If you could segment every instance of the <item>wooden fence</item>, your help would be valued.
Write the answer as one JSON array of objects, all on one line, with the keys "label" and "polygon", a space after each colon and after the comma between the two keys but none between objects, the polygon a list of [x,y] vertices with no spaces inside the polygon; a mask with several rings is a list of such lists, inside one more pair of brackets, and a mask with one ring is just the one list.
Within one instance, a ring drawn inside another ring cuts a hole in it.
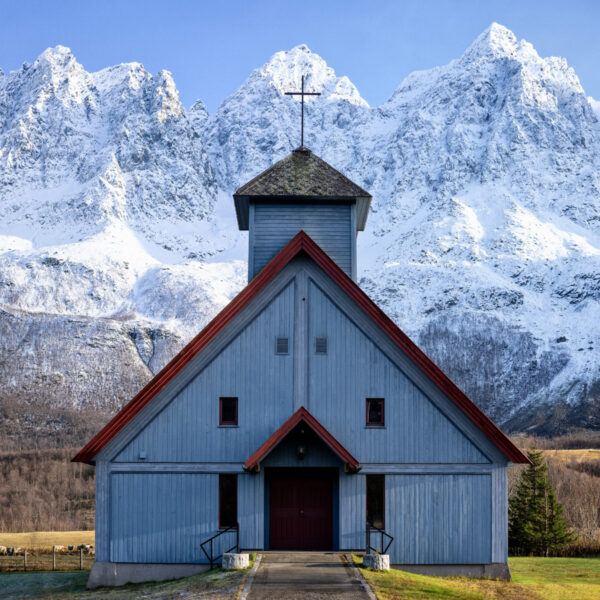
[{"label": "wooden fence", "polygon": [[92,547],[65,548],[61,546],[54,546],[50,548],[24,549],[5,549],[0,546],[0,572],[47,571],[65,571],[90,570],[94,559],[94,552]]}]

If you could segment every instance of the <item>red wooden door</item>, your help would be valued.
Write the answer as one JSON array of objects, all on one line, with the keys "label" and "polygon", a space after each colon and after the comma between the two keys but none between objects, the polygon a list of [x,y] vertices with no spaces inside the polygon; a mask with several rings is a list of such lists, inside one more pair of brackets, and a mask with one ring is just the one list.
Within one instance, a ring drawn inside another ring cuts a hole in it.
[{"label": "red wooden door", "polygon": [[269,534],[270,550],[332,550],[333,507],[332,480],[328,477],[296,477],[284,475],[273,477],[270,482],[270,523]]}]

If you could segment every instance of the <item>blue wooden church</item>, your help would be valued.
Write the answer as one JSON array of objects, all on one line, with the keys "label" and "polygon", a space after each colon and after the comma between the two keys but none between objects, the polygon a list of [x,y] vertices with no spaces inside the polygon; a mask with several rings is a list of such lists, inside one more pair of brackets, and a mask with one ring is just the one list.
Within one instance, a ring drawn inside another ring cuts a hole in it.
[{"label": "blue wooden church", "polygon": [[392,564],[414,572],[507,577],[507,466],[528,461],[521,452],[357,286],[357,238],[365,226],[372,196],[302,146],[239,189],[234,196],[239,228],[249,232],[249,285],[78,453],[74,460],[96,464],[96,561],[89,581],[94,585],[184,576],[203,569],[209,560],[201,544],[213,536],[213,556],[237,543],[243,550],[364,550],[369,528],[374,548],[394,537],[388,551]]}]

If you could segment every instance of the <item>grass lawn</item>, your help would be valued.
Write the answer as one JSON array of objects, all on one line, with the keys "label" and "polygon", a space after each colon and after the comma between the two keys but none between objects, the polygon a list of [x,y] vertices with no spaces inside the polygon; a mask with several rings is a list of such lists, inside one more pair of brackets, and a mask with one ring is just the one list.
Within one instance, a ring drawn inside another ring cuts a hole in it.
[{"label": "grass lawn", "polygon": [[[509,563],[513,578],[513,582],[508,582],[460,578],[441,578],[417,575],[399,571],[379,572],[360,568],[379,600],[559,600],[598,600],[600,596],[600,558],[583,559],[579,558],[535,558],[510,558]],[[361,566],[363,558],[354,556],[355,561]]]},{"label": "grass lawn", "polygon": [[95,545],[95,532],[93,531],[62,531],[40,532],[10,533],[0,533],[0,546],[13,547],[18,547],[30,549],[50,549],[56,545],[62,545],[66,547],[72,545],[88,544]]}]

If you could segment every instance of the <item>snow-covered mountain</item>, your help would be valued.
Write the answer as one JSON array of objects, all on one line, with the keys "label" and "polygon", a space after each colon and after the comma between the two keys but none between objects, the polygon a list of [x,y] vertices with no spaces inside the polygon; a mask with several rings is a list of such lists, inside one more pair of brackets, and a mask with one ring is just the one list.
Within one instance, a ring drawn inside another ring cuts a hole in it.
[{"label": "snow-covered mountain", "polygon": [[359,236],[359,274],[362,286],[492,418],[510,428],[555,431],[574,425],[600,428],[600,131],[597,102],[588,97],[564,59],[539,57],[532,46],[494,23],[458,59],[445,66],[409,75],[385,104],[371,109],[347,77],[340,77],[304,45],[275,54],[211,115],[200,100],[186,111],[168,71],[151,76],[138,64],[127,64],[88,74],[65,47],[50,49],[21,70],[0,77],[0,343],[0,398],[46,407],[115,408],[124,402],[244,285],[246,243],[235,227],[231,191],[298,146],[299,100],[283,93],[297,88],[304,73],[308,90],[323,93],[306,101],[306,145],[372,193],[375,199],[366,232]]},{"label": "snow-covered mountain", "polygon": [[217,255],[231,245],[232,232],[219,233],[214,216],[218,192],[214,172],[197,131],[197,124],[182,106],[172,77],[166,70],[153,77],[139,64],[126,64],[89,74],[65,47],[48,49],[33,63],[0,79],[0,352],[1,399],[17,399],[37,406],[114,408],[121,405],[189,339],[244,283],[244,263],[229,260],[219,265]]}]

